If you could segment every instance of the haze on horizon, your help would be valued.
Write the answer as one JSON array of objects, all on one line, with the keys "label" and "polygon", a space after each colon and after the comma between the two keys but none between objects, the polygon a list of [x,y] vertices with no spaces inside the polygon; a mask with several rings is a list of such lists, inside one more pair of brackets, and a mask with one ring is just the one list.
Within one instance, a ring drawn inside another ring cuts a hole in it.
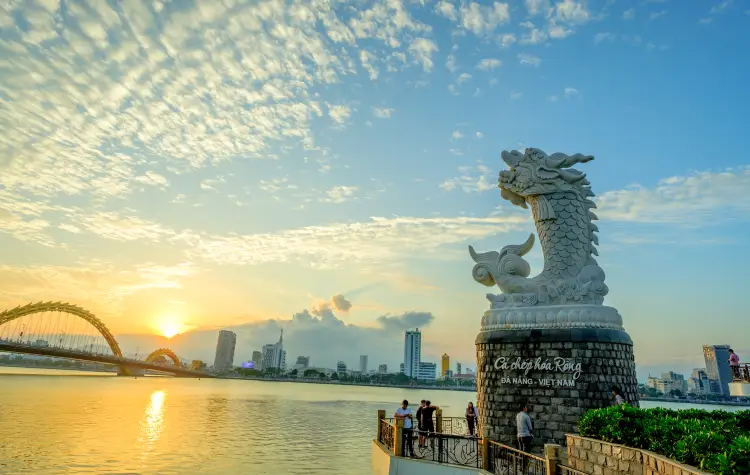
[{"label": "haze on horizon", "polygon": [[[0,310],[40,300],[62,300],[85,307],[98,315],[118,337],[126,352],[168,345],[181,355],[211,361],[219,327],[238,331],[237,362],[284,333],[288,357],[311,355],[312,363],[331,367],[340,358],[354,366],[359,354],[369,354],[370,365],[400,363],[404,328],[422,328],[425,359],[437,362],[441,353],[475,367],[474,341],[489,290],[473,282],[467,245],[484,251],[522,242],[534,228],[528,212],[501,200],[496,185],[501,150],[534,146],[550,152],[594,154],[597,160],[578,167],[590,177],[598,206],[600,257],[610,291],[605,303],[618,308],[635,345],[639,374],[703,367],[701,345],[730,343],[745,361],[750,358],[750,345],[741,332],[750,304],[744,285],[749,265],[750,165],[746,150],[749,69],[750,10],[739,1],[679,4],[675,0],[619,1],[530,0],[509,2],[370,0],[352,2],[293,0],[154,1],[30,0],[0,5]],[[542,269],[539,245],[531,254],[532,274]]]}]

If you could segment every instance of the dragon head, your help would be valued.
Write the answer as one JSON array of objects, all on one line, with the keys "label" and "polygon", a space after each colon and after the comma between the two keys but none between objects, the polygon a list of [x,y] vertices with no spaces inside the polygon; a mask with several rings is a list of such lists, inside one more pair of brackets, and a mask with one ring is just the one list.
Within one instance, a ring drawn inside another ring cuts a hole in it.
[{"label": "dragon head", "polygon": [[584,173],[574,169],[568,169],[578,163],[585,163],[594,159],[593,156],[578,154],[570,156],[560,153],[556,153],[549,156],[544,152],[535,148],[527,148],[524,153],[516,150],[512,151],[503,151],[501,157],[509,167],[509,170],[502,170],[499,175],[498,185],[501,189],[501,196],[515,205],[526,208],[526,201],[528,197],[566,190],[582,192],[584,186],[589,185]]}]

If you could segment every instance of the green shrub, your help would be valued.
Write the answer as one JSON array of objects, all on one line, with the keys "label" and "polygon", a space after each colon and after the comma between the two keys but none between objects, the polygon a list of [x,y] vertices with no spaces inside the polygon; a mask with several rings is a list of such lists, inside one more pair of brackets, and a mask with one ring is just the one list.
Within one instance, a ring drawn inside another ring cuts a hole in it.
[{"label": "green shrub", "polygon": [[718,475],[750,474],[750,411],[730,412],[726,411],[676,410],[659,408],[643,409],[623,405],[587,411],[579,421],[579,430],[582,436],[651,451]]}]

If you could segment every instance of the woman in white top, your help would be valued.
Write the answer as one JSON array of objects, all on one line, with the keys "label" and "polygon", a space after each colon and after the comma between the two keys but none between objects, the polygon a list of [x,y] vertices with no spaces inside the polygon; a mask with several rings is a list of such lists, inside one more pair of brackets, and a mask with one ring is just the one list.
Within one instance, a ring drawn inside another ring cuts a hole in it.
[{"label": "woman in white top", "polygon": [[613,396],[615,397],[615,401],[616,405],[623,405],[627,402],[625,400],[617,388],[613,388],[612,391]]}]

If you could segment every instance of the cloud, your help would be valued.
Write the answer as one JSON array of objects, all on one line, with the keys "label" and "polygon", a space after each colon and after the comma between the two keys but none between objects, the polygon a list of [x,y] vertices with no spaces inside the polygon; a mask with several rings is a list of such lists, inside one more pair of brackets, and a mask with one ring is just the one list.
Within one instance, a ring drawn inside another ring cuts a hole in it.
[{"label": "cloud", "polygon": [[579,96],[579,91],[576,89],[572,87],[566,87],[564,90],[564,95],[566,99],[569,99],[575,96]]},{"label": "cloud", "polygon": [[518,57],[520,64],[526,66],[539,67],[542,61],[539,57],[524,53],[520,53],[522,54],[518,54]]},{"label": "cloud", "polygon": [[523,97],[523,93],[521,92],[511,92],[509,97],[510,97],[511,100],[517,100],[522,98]]},{"label": "cloud", "polygon": [[357,186],[351,186],[337,185],[330,189],[331,190],[326,191],[325,196],[320,200],[324,202],[337,204],[345,202],[354,198],[358,188]]},{"label": "cloud", "polygon": [[[315,156],[327,153],[317,142],[311,123],[327,113],[337,127],[345,123],[352,110],[337,104],[328,109],[316,88],[340,82],[342,77],[363,73],[376,80],[379,66],[398,73],[415,63],[428,70],[437,47],[427,36],[431,27],[415,19],[401,1],[376,1],[352,14],[345,6],[331,7],[306,0],[269,0],[261,5],[252,0],[225,2],[195,2],[176,8],[161,8],[162,3],[128,2],[115,4],[94,0],[68,3],[62,16],[55,2],[11,2],[12,15],[2,15],[3,28],[18,32],[2,42],[3,94],[0,99],[0,127],[5,133],[0,159],[4,186],[10,191],[42,197],[76,196],[91,200],[128,195],[146,186],[167,187],[175,175],[233,160],[265,159],[298,147]],[[154,169],[152,157],[159,157],[161,167]],[[358,43],[373,45],[367,51]]]},{"label": "cloud", "polygon": [[539,44],[544,43],[549,39],[563,39],[575,33],[575,27],[583,25],[592,20],[594,16],[586,7],[586,3],[581,1],[565,0],[553,4],[548,0],[526,0],[525,5],[530,18],[538,17],[542,18],[536,24],[530,20],[520,24],[527,29],[527,33],[522,36],[521,43],[526,44]]},{"label": "cloud", "polygon": [[452,5],[448,6],[448,3],[444,1],[439,2],[436,7],[436,12],[441,15],[453,21],[458,22],[461,29],[468,31],[478,36],[485,36],[494,33],[498,27],[507,23],[510,18],[509,5],[505,3],[494,2],[490,5],[484,5],[470,0],[470,1],[461,5],[458,10]]},{"label": "cloud", "polygon": [[599,32],[601,33],[597,33],[594,37],[594,43],[597,44],[601,43],[604,41],[613,41],[616,39],[616,35],[612,33],[608,32]]},{"label": "cloud", "polygon": [[337,294],[331,297],[331,303],[334,309],[344,312],[348,312],[352,307],[352,303],[345,298],[343,294]]},{"label": "cloud", "polygon": [[662,10],[657,12],[652,12],[649,16],[649,21],[652,21],[657,19],[665,15],[666,15],[667,11],[666,10]]},{"label": "cloud", "polygon": [[630,9],[623,11],[622,18],[625,20],[631,20],[635,18],[635,11],[632,7]]},{"label": "cloud", "polygon": [[394,111],[394,109],[390,108],[379,108],[377,107],[373,109],[373,113],[375,117],[382,119],[386,119],[391,117]]},{"label": "cloud", "polygon": [[634,186],[629,189],[605,192],[596,199],[598,209],[597,214],[602,219],[627,222],[678,224],[694,226],[705,226],[731,218],[746,218],[750,216],[750,166],[717,172],[706,171],[684,176],[674,176],[659,181],[655,187]]},{"label": "cloud", "polygon": [[[318,309],[305,309],[296,313],[289,319],[264,319],[247,323],[222,327],[235,332],[237,336],[235,359],[237,363],[250,360],[253,350],[260,350],[264,344],[278,342],[282,328],[284,348],[287,352],[287,366],[293,366],[297,355],[312,356],[310,366],[334,368],[338,360],[342,360],[354,369],[358,368],[359,356],[363,354],[370,355],[370,366],[384,363],[394,370],[398,367],[403,350],[402,332],[413,325],[427,327],[436,319],[431,312],[407,312],[401,315],[385,315],[376,319],[374,326],[349,324],[339,319],[329,306]],[[178,354],[211,362],[215,352],[217,329],[205,329],[177,335],[168,341],[168,346]],[[115,335],[126,354],[131,354],[138,348],[158,348],[167,341],[155,335],[132,335]]]},{"label": "cloud", "polygon": [[377,322],[387,331],[393,333],[399,333],[409,329],[414,329],[420,327],[424,327],[430,324],[435,318],[433,314],[429,312],[416,312],[412,311],[396,316],[386,315],[378,317]]},{"label": "cloud", "polygon": [[445,247],[472,240],[476,240],[497,234],[516,230],[527,221],[527,216],[509,215],[492,217],[419,218],[405,217],[388,218],[374,217],[368,221],[353,223],[337,223],[321,226],[310,226],[273,233],[238,235],[207,235],[193,241],[187,255],[196,259],[221,264],[252,265],[273,262],[289,262],[300,261],[315,267],[337,267],[345,265],[373,263],[400,262],[407,256],[434,256],[441,259],[449,258]]},{"label": "cloud", "polygon": [[473,193],[485,191],[497,188],[497,179],[491,169],[483,165],[479,165],[475,167],[462,166],[458,168],[460,175],[456,177],[448,179],[441,183],[439,187],[446,191],[451,191],[459,187],[464,193]]},{"label": "cloud", "polygon": [[492,58],[485,58],[480,61],[475,68],[486,71],[495,69],[501,66],[503,64],[500,60]]},{"label": "cloud", "polygon": [[329,105],[328,110],[329,116],[333,122],[339,126],[345,124],[348,120],[352,113],[352,109],[350,107],[343,105]]},{"label": "cloud", "polygon": [[463,138],[464,136],[464,135],[461,131],[457,129],[452,132],[451,137],[454,140],[458,140]]}]

